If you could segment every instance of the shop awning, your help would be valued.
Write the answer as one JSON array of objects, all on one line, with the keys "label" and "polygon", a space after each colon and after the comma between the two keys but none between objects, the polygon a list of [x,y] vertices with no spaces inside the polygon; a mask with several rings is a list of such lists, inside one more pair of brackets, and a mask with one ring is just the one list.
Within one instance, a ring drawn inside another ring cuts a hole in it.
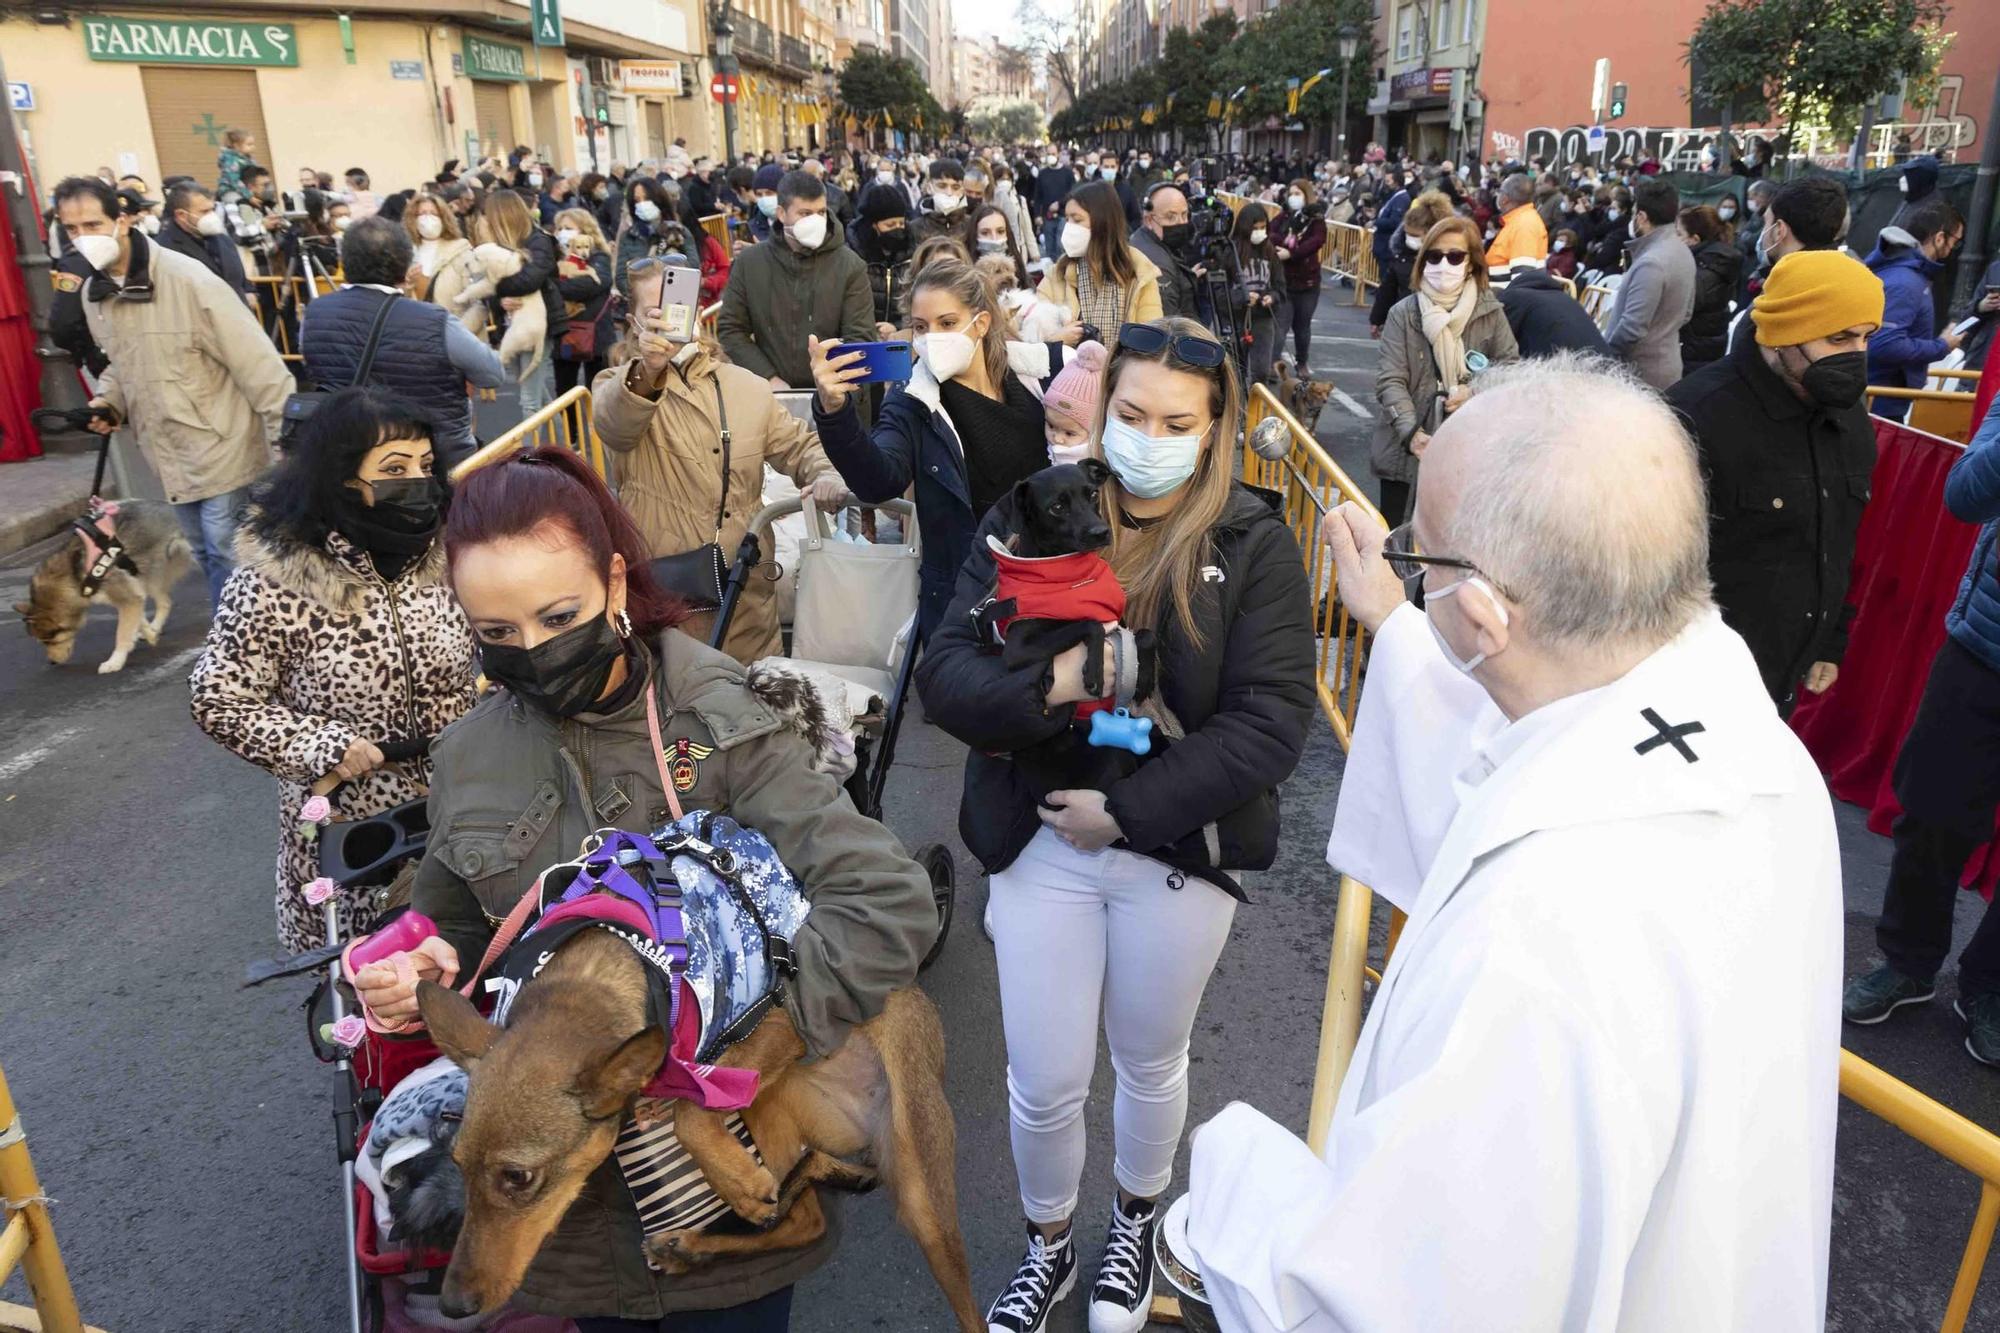
[{"label": "shop awning", "polygon": [[[352,18],[406,18],[428,23],[453,22],[510,36],[526,43],[529,39],[529,10],[526,5],[497,0],[342,0],[340,9]],[[690,54],[564,17],[564,34],[568,53],[637,57],[686,59]],[[324,0],[204,0],[201,10],[218,15],[233,14],[258,15],[295,14],[324,19],[333,15]],[[183,4],[149,4],[144,0],[119,7],[133,11],[157,9],[184,17],[188,7]]]}]

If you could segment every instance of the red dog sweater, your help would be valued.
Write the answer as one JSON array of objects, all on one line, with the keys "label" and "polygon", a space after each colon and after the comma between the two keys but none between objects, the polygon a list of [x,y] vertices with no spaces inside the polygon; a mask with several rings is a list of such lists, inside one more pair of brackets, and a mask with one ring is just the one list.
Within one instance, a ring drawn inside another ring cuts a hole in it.
[{"label": "red dog sweater", "polygon": [[[1107,624],[1122,622],[1126,607],[1126,593],[1106,560],[1098,552],[1080,552],[1050,557],[1031,558],[1015,555],[991,534],[986,539],[996,562],[997,579],[994,593],[993,622],[1003,640],[1008,626],[1017,619],[1069,621],[1092,620]],[[1111,706],[1108,699],[1078,703],[1075,716],[1081,718]]]}]

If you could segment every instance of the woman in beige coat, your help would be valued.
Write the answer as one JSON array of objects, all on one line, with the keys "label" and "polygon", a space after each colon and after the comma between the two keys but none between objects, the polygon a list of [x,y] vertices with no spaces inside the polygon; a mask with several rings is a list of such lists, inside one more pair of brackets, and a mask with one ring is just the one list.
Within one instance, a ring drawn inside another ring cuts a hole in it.
[{"label": "woman in beige coat", "polygon": [[[614,362],[591,386],[595,428],[605,446],[619,455],[619,498],[642,532],[655,559],[718,543],[724,562],[733,560],[748,523],[762,506],[763,469],[766,463],[823,502],[837,503],[846,489],[812,432],[780,403],[763,377],[720,360],[716,347],[705,341],[677,342],[665,335],[666,320],[653,313],[661,302],[662,269],[634,271],[629,339],[614,351]],[[774,581],[754,576],[745,583],[722,650],[745,664],[779,652],[781,643]],[[681,627],[706,643],[712,630],[713,612],[701,612]],[[725,489],[723,437],[725,419],[729,438]]]},{"label": "woman in beige coat", "polygon": [[1123,206],[1109,182],[1096,181],[1077,186],[1065,203],[1065,221],[1061,231],[1062,256],[1048,271],[1036,291],[1043,300],[1067,307],[1073,316],[1060,341],[1074,348],[1084,340],[1087,326],[1096,330],[1091,336],[1115,350],[1117,333],[1122,324],[1151,322],[1162,317],[1158,268],[1130,244]]}]

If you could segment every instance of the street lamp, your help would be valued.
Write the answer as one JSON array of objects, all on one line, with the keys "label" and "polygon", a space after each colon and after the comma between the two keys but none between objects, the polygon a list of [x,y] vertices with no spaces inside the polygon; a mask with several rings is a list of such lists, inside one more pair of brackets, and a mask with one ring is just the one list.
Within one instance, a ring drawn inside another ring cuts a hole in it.
[{"label": "street lamp", "polygon": [[1350,24],[1343,22],[1336,30],[1339,51],[1342,63],[1339,104],[1338,157],[1343,169],[1347,166],[1347,156],[1345,147],[1348,113],[1351,66],[1359,46],[1359,35]]},{"label": "street lamp", "polygon": [[[713,61],[716,73],[727,81],[733,80],[739,70],[733,52],[734,29],[729,20],[729,9],[727,5],[716,5],[709,11],[714,56]],[[723,116],[725,143],[725,171],[734,166],[736,155],[735,145],[737,122],[736,103],[733,96],[726,96],[723,105]]]}]

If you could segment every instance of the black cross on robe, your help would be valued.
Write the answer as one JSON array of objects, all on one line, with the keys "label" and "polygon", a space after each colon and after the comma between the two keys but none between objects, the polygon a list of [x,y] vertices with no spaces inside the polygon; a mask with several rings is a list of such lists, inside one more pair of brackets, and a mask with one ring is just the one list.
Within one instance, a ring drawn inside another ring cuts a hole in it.
[{"label": "black cross on robe", "polygon": [[1699,758],[1683,738],[1706,731],[1704,724],[1698,721],[1671,726],[1649,707],[1641,710],[1641,715],[1655,730],[1656,734],[1635,745],[1635,753],[1643,756],[1663,746],[1670,745],[1689,763],[1698,762]]}]

